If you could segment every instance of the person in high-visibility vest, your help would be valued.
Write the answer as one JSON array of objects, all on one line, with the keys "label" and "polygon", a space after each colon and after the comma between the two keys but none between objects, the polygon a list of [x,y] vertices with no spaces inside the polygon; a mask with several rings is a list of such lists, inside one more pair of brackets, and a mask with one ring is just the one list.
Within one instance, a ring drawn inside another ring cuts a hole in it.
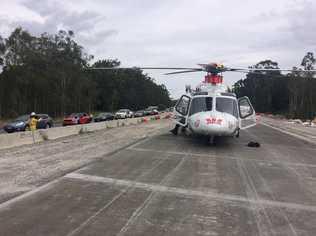
[{"label": "person in high-visibility vest", "polygon": [[31,131],[35,131],[37,127],[37,124],[38,120],[36,116],[36,113],[34,112],[32,112],[30,116],[29,125],[29,127]]}]

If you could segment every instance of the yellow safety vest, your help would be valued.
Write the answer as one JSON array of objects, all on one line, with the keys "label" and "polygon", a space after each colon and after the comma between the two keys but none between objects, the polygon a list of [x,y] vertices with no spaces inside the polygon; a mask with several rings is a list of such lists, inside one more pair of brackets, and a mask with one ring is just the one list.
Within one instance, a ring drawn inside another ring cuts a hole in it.
[{"label": "yellow safety vest", "polygon": [[37,126],[37,122],[38,120],[37,119],[33,117],[33,118],[30,119],[29,126],[31,131],[32,131],[36,130]]}]

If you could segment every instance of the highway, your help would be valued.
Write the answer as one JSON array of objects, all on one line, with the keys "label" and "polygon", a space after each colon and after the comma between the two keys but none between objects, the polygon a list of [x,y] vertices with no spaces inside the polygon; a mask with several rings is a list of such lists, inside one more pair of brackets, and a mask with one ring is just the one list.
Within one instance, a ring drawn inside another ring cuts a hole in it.
[{"label": "highway", "polygon": [[[242,132],[239,139],[233,138],[221,139],[216,146],[207,145],[199,140],[182,135],[174,136],[169,133],[167,126],[162,126],[159,133],[126,146],[118,151],[104,155],[95,162],[82,167],[10,200],[0,203],[0,235],[68,235],[214,235],[316,235],[316,145],[307,142],[263,125],[257,126]],[[257,141],[262,145],[258,148],[247,147],[248,141]],[[47,151],[48,155],[56,154]]]}]

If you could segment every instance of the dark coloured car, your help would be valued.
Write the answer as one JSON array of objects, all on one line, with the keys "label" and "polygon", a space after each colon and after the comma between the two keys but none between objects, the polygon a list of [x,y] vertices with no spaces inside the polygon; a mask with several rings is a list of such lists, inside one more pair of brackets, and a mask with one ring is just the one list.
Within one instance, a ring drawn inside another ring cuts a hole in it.
[{"label": "dark coloured car", "polygon": [[63,121],[63,126],[69,125],[84,124],[90,123],[92,121],[92,117],[87,113],[81,112],[83,113],[73,113],[70,115],[65,117]]},{"label": "dark coloured car", "polygon": [[115,118],[114,114],[110,113],[101,113],[97,115],[94,119],[95,122],[99,122],[103,121],[114,120],[114,116]]},{"label": "dark coloured car", "polygon": [[[21,131],[24,131],[28,129],[28,122],[30,118],[30,115],[22,115],[14,120],[13,122],[9,123],[2,128],[7,132],[10,133]],[[53,125],[53,120],[49,115],[45,114],[37,114],[36,117],[38,120],[37,125],[37,129],[42,129],[51,128]]]},{"label": "dark coloured car", "polygon": [[37,129],[44,129],[53,127],[53,119],[47,114],[37,114],[36,116],[38,120],[37,125]]},{"label": "dark coloured car", "polygon": [[145,116],[145,111],[143,110],[138,110],[140,111],[137,111],[134,113],[134,117],[141,117]]}]

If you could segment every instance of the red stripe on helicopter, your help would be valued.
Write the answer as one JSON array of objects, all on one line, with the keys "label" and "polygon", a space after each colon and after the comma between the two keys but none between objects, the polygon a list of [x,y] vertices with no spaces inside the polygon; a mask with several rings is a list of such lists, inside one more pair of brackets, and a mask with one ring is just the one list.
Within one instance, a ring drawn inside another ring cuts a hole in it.
[{"label": "red stripe on helicopter", "polygon": [[219,75],[213,75],[209,74],[205,76],[204,84],[205,83],[210,83],[214,85],[219,84],[221,84],[223,81],[223,77]]}]

